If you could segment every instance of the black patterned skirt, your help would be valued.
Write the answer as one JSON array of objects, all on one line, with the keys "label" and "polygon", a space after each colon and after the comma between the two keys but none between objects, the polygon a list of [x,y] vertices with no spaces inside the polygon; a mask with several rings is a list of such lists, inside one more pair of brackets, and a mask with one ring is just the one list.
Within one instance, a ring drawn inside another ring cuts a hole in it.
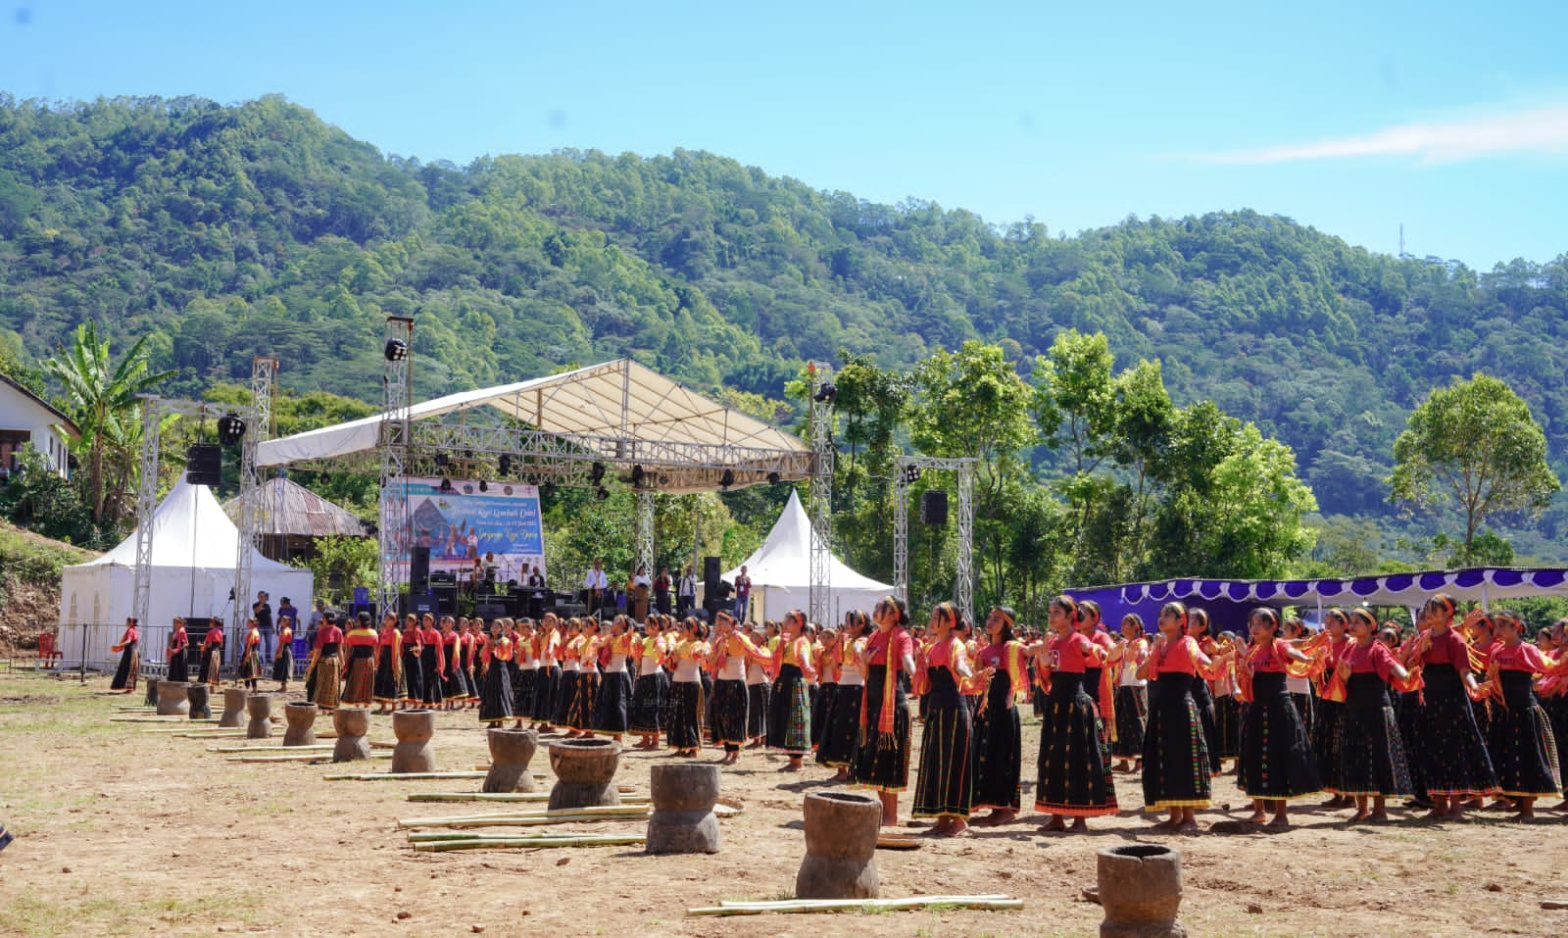
[{"label": "black patterned skirt", "polygon": [[746,730],[749,700],[744,680],[719,679],[713,683],[711,735],[713,745],[736,750],[747,741]]},{"label": "black patterned skirt", "polygon": [[538,687],[540,668],[524,668],[512,662],[511,687],[513,695],[512,714],[520,719],[528,717],[533,711],[534,699]]},{"label": "black patterned skirt", "polygon": [[293,656],[292,649],[286,646],[281,649],[272,664],[271,679],[282,683],[293,678]]},{"label": "black patterned skirt", "polygon": [[939,667],[930,670],[929,704],[922,735],[921,757],[911,812],[912,817],[967,818],[972,811],[973,797],[972,718],[949,668]]},{"label": "black patterned skirt", "polygon": [[1553,731],[1554,739],[1557,744],[1559,764],[1563,762],[1563,753],[1568,747],[1568,695],[1557,695],[1542,699],[1541,704],[1547,715]]},{"label": "black patterned skirt", "polygon": [[563,727],[569,727],[569,716],[575,704],[575,699],[579,689],[578,681],[579,671],[567,670],[563,666],[554,682],[555,689],[552,722]]},{"label": "black patterned skirt", "polygon": [[773,683],[766,736],[767,749],[785,752],[793,756],[804,755],[811,747],[811,718],[809,688],[799,667],[795,665],[783,665],[778,676]]},{"label": "black patterned skirt", "polygon": [[188,647],[183,647],[170,653],[168,659],[168,680],[183,683],[189,682]]},{"label": "black patterned skirt", "polygon": [[433,644],[426,644],[421,659],[421,677],[422,701],[427,707],[438,705],[444,702],[443,679],[440,674],[439,647]]},{"label": "black patterned skirt", "polygon": [[1255,799],[1284,800],[1316,794],[1322,790],[1319,771],[1306,730],[1285,686],[1286,675],[1276,672],[1258,672],[1253,675],[1253,701],[1246,707],[1244,721],[1239,731],[1240,749],[1237,783],[1242,792]]},{"label": "black patterned skirt", "polygon": [[215,686],[221,682],[222,653],[222,645],[211,647],[204,657],[202,669],[202,682]]},{"label": "black patterned skirt", "polygon": [[1490,727],[1489,746],[1502,795],[1513,797],[1539,797],[1560,795],[1563,788],[1557,740],[1546,711],[1540,704],[1532,688],[1532,675],[1525,671],[1500,671],[1500,679],[1507,706],[1494,708]]},{"label": "black patterned skirt", "polygon": [[848,768],[853,760],[858,740],[863,693],[861,685],[836,684],[831,707],[825,716],[825,725],[817,751],[816,763],[835,768]]},{"label": "black patterned skirt", "polygon": [[1149,688],[1149,710],[1143,754],[1143,786],[1146,812],[1185,807],[1206,807],[1210,804],[1212,788],[1211,767],[1201,716],[1192,695],[1193,685],[1203,683],[1187,673],[1162,673]]},{"label": "black patterned skirt", "polygon": [[371,703],[374,695],[374,649],[370,646],[357,646],[351,650],[347,673],[341,698],[343,704],[355,706],[365,706]]},{"label": "black patterned skirt", "polygon": [[1427,790],[1422,764],[1423,756],[1420,721],[1422,707],[1420,700],[1422,694],[1418,691],[1396,693],[1396,711],[1401,740],[1404,746],[1414,792],[1418,799],[1427,799]]},{"label": "black patterned skirt", "polygon": [[481,680],[480,705],[478,711],[478,718],[481,722],[492,723],[503,721],[512,717],[514,696],[511,677],[514,663],[493,657]]},{"label": "black patterned skirt", "polygon": [[1467,796],[1492,794],[1498,790],[1498,782],[1490,756],[1474,718],[1470,699],[1455,668],[1441,663],[1424,670],[1424,704],[1420,709],[1418,724],[1421,742],[1422,774],[1429,794],[1436,796]]},{"label": "black patterned skirt", "polygon": [[377,649],[378,666],[376,670],[373,700],[379,704],[396,704],[403,698],[397,669],[395,665],[393,649],[392,645],[379,645]]},{"label": "black patterned skirt", "polygon": [[246,648],[243,653],[237,669],[237,679],[244,681],[259,680],[262,673],[262,667],[260,659],[260,648],[258,646]]},{"label": "black patterned skirt", "polygon": [[811,717],[811,738],[812,748],[816,749],[820,747],[827,727],[827,717],[833,705],[833,700],[838,686],[836,682],[819,684],[812,696]]},{"label": "black patterned skirt", "polygon": [[[1343,717],[1345,703],[1320,698],[1315,701],[1316,712],[1314,724],[1309,737],[1316,763],[1321,766],[1334,766],[1339,764],[1338,748],[1341,721]],[[1332,794],[1338,794],[1335,778],[1331,772],[1322,789]]]},{"label": "black patterned skirt", "polygon": [[410,647],[405,647],[402,652],[402,668],[405,693],[404,702],[414,705],[422,704],[424,697],[424,688],[422,658]]},{"label": "black patterned skirt", "polygon": [[661,668],[654,668],[652,673],[639,676],[634,684],[632,704],[629,719],[630,732],[656,736],[663,731],[663,717],[670,684],[668,677]]},{"label": "black patterned skirt", "polygon": [[467,698],[467,691],[461,673],[461,669],[456,661],[449,656],[446,660],[447,667],[445,675],[441,678],[442,698],[448,701],[461,700]]},{"label": "black patterned skirt", "polygon": [[1193,684],[1191,695],[1198,712],[1201,726],[1205,739],[1207,756],[1210,761],[1212,775],[1219,775],[1222,771],[1222,744],[1220,740],[1213,696],[1206,680],[1196,679]]},{"label": "black patterned skirt", "polygon": [[669,705],[666,726],[666,738],[669,746],[679,750],[693,750],[701,747],[700,714],[703,704],[702,690],[700,681],[672,681],[668,695]]},{"label": "black patterned skirt", "polygon": [[583,732],[590,731],[593,727],[593,720],[600,677],[597,669],[591,667],[572,675],[576,687],[565,723],[569,728]]},{"label": "black patterned skirt", "polygon": [[122,649],[119,663],[111,685],[111,690],[134,690],[139,674],[140,657],[139,652],[139,642],[133,641],[125,644]]},{"label": "black patterned skirt", "polygon": [[624,734],[628,729],[628,720],[632,694],[632,684],[630,674],[623,668],[608,669],[599,681],[592,720],[592,729],[597,733],[612,735]]},{"label": "black patterned skirt", "polygon": [[1148,710],[1146,686],[1142,685],[1119,685],[1115,692],[1116,739],[1112,742],[1112,754],[1119,759],[1140,759],[1142,755],[1145,725]]},{"label": "black patterned skirt", "polygon": [[533,720],[542,724],[550,724],[555,722],[555,707],[560,684],[561,668],[557,665],[546,667],[541,664],[536,682],[533,709],[531,715]]},{"label": "black patterned skirt", "polygon": [[747,731],[750,738],[759,740],[765,737],[771,690],[770,683],[748,683],[748,720]]},{"label": "black patterned skirt", "polygon": [[328,646],[323,646],[323,650],[318,656],[314,668],[315,681],[310,700],[323,710],[336,709],[339,704],[341,691],[340,666],[335,650],[330,653],[326,650]]},{"label": "black patterned skirt", "polygon": [[1352,674],[1347,684],[1347,699],[1340,718],[1337,765],[1320,767],[1333,780],[1334,792],[1350,797],[1407,796],[1414,793],[1404,746],[1386,684],[1376,673]]},{"label": "black patterned skirt", "polygon": [[1036,811],[1071,817],[1094,817],[1116,814],[1118,807],[1110,765],[1110,757],[1094,702],[1084,687],[1083,675],[1057,671],[1052,676],[1052,684],[1047,703],[1037,764]]},{"label": "black patterned skirt", "polygon": [[1240,733],[1242,721],[1242,703],[1233,695],[1228,694],[1214,698],[1216,726],[1221,749],[1222,758],[1238,758],[1240,754]]},{"label": "black patterned skirt", "polygon": [[1310,738],[1314,732],[1315,722],[1315,697],[1309,693],[1290,692],[1290,696],[1308,732]]},{"label": "black patterned skirt", "polygon": [[994,674],[973,719],[973,740],[974,810],[986,809],[1017,812],[1021,806],[1020,784],[1021,776],[1021,726],[1018,708],[1013,704],[1010,675],[999,672]]},{"label": "black patterned skirt", "polygon": [[[911,725],[907,701],[908,683],[906,674],[898,673],[895,682],[893,708],[893,730],[886,736],[878,732],[886,675],[886,665],[873,665],[868,669],[864,710],[864,731],[857,747],[851,776],[857,786],[877,789],[884,792],[903,792],[907,787],[911,745]],[[777,705],[777,685],[773,704]]]}]

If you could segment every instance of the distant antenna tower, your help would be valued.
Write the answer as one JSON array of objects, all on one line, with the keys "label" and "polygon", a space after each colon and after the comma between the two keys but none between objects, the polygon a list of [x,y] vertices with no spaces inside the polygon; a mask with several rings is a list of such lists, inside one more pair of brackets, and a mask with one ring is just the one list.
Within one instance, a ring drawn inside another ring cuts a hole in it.
[{"label": "distant antenna tower", "polygon": [[1404,228],[1403,223],[1400,223],[1399,230],[1399,249],[1398,256],[1402,259],[1406,257]]}]

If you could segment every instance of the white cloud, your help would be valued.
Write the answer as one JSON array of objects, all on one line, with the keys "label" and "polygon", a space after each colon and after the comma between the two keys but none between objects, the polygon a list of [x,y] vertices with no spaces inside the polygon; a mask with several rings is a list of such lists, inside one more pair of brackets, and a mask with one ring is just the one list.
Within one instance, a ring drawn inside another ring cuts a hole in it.
[{"label": "white cloud", "polygon": [[1392,127],[1367,135],[1332,138],[1308,143],[1198,156],[1204,162],[1234,165],[1260,164],[1376,156],[1411,156],[1428,163],[1456,162],[1504,154],[1568,152],[1568,106],[1554,106],[1466,120],[1415,123]]}]

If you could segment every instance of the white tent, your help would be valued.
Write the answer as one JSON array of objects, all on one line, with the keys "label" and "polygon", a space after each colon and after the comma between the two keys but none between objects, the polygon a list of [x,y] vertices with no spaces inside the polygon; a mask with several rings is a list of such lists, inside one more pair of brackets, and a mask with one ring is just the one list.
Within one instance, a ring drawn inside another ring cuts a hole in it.
[{"label": "white tent", "polygon": [[[808,609],[810,596],[811,550],[812,526],[796,492],[792,492],[789,501],[764,542],[744,563],[752,582],[752,618],[758,620],[766,618],[781,619],[791,609]],[[869,612],[877,601],[887,596],[893,588],[856,572],[834,556],[830,558],[830,608],[836,622],[841,621],[844,613],[857,608]],[[723,574],[724,579],[733,582],[741,569],[737,567]]]},{"label": "white tent", "polygon": [[[239,532],[207,486],[190,485],[182,478],[156,509],[152,521],[152,584],[148,621],[141,624],[142,661],[162,661],[174,616],[231,618],[230,592],[234,584]],[[88,563],[65,567],[62,577],[60,647],[67,665],[103,666],[115,658],[108,648],[119,639],[126,618],[132,615],[137,537],[134,532],[116,547]],[[314,574],[264,558],[258,551],[254,556],[249,605],[256,591],[268,591],[274,611],[286,596],[299,608],[310,609]],[[192,633],[192,644],[199,643],[203,635]]]}]

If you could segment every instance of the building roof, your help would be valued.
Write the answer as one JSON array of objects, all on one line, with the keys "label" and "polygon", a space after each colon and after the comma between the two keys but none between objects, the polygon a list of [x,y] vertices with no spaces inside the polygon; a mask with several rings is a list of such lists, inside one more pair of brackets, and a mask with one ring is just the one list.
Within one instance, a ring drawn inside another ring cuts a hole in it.
[{"label": "building roof", "polygon": [[[253,494],[257,507],[257,533],[263,535],[280,535],[314,537],[336,536],[369,537],[370,527],[348,511],[287,478],[273,478],[258,486]],[[224,510],[233,519],[238,511],[238,498],[224,504]]]},{"label": "building roof", "polygon": [[81,434],[80,430],[74,422],[65,414],[51,404],[8,376],[0,373],[0,384],[12,388],[21,395],[38,405],[57,418],[62,428],[73,438],[80,438]]}]

